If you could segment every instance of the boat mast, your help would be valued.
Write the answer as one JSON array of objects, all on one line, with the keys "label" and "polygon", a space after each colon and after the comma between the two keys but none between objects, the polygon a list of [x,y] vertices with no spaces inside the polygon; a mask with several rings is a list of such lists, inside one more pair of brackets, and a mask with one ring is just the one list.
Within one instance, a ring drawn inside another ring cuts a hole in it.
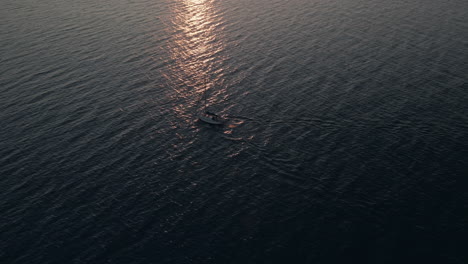
[{"label": "boat mast", "polygon": [[205,96],[204,101],[204,105],[205,103],[204,109],[206,112],[207,104],[207,88],[205,84],[205,89],[204,98]]},{"label": "boat mast", "polygon": [[204,107],[203,112],[206,112],[207,106],[207,92],[208,80],[206,80],[205,83],[204,92],[203,97],[204,95]]}]

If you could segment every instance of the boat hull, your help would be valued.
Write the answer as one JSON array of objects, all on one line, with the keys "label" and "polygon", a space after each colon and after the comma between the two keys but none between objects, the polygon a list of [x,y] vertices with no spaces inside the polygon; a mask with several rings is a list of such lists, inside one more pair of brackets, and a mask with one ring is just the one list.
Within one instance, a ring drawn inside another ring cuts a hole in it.
[{"label": "boat hull", "polygon": [[214,125],[222,125],[223,123],[223,122],[219,120],[214,120],[213,118],[206,116],[202,115],[198,117],[200,118],[199,119],[204,122],[207,123]]}]

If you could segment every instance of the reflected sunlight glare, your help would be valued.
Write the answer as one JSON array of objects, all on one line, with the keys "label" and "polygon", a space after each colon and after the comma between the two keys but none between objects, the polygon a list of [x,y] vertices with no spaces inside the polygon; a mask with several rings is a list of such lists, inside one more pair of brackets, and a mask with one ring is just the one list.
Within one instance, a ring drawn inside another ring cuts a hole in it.
[{"label": "reflected sunlight glare", "polygon": [[219,67],[225,59],[219,54],[224,48],[222,32],[220,28],[222,16],[215,7],[213,1],[207,0],[182,0],[173,6],[169,23],[169,29],[172,37],[168,43],[166,48],[173,63],[169,68],[169,72],[163,75],[168,79],[169,84],[175,91],[173,100],[183,100],[183,103],[178,103],[174,107],[177,116],[181,119],[191,122],[194,112],[199,110],[200,101],[205,91],[211,90],[222,82],[222,68]]}]

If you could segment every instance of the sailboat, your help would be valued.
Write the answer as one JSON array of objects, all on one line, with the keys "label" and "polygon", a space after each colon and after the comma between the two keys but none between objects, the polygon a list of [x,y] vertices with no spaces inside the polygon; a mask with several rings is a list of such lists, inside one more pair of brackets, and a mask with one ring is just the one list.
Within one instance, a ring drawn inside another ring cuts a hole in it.
[{"label": "sailboat", "polygon": [[202,122],[208,123],[214,125],[223,125],[224,123],[224,121],[217,115],[211,112],[207,111],[205,111],[199,115],[199,120],[204,121]]},{"label": "sailboat", "polygon": [[222,125],[224,124],[224,120],[221,117],[214,113],[207,110],[207,104],[206,91],[206,87],[203,95],[204,99],[204,107],[202,111],[198,116],[199,120],[209,124],[216,125]]}]

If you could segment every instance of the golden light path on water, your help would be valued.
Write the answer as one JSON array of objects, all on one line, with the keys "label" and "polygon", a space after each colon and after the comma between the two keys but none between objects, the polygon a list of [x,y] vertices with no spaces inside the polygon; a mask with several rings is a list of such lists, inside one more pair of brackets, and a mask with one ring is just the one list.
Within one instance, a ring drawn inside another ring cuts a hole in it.
[{"label": "golden light path on water", "polygon": [[169,85],[176,91],[173,98],[176,103],[173,108],[178,120],[182,120],[187,123],[193,123],[194,117],[204,107],[204,102],[201,100],[205,92],[208,98],[207,105],[214,104],[226,91],[224,86],[222,62],[227,59],[219,54],[225,47],[223,40],[222,27],[222,14],[216,9],[215,2],[210,0],[179,0],[172,7],[170,21],[168,22],[172,37],[169,41],[167,47],[172,62],[167,73],[164,73]]}]

